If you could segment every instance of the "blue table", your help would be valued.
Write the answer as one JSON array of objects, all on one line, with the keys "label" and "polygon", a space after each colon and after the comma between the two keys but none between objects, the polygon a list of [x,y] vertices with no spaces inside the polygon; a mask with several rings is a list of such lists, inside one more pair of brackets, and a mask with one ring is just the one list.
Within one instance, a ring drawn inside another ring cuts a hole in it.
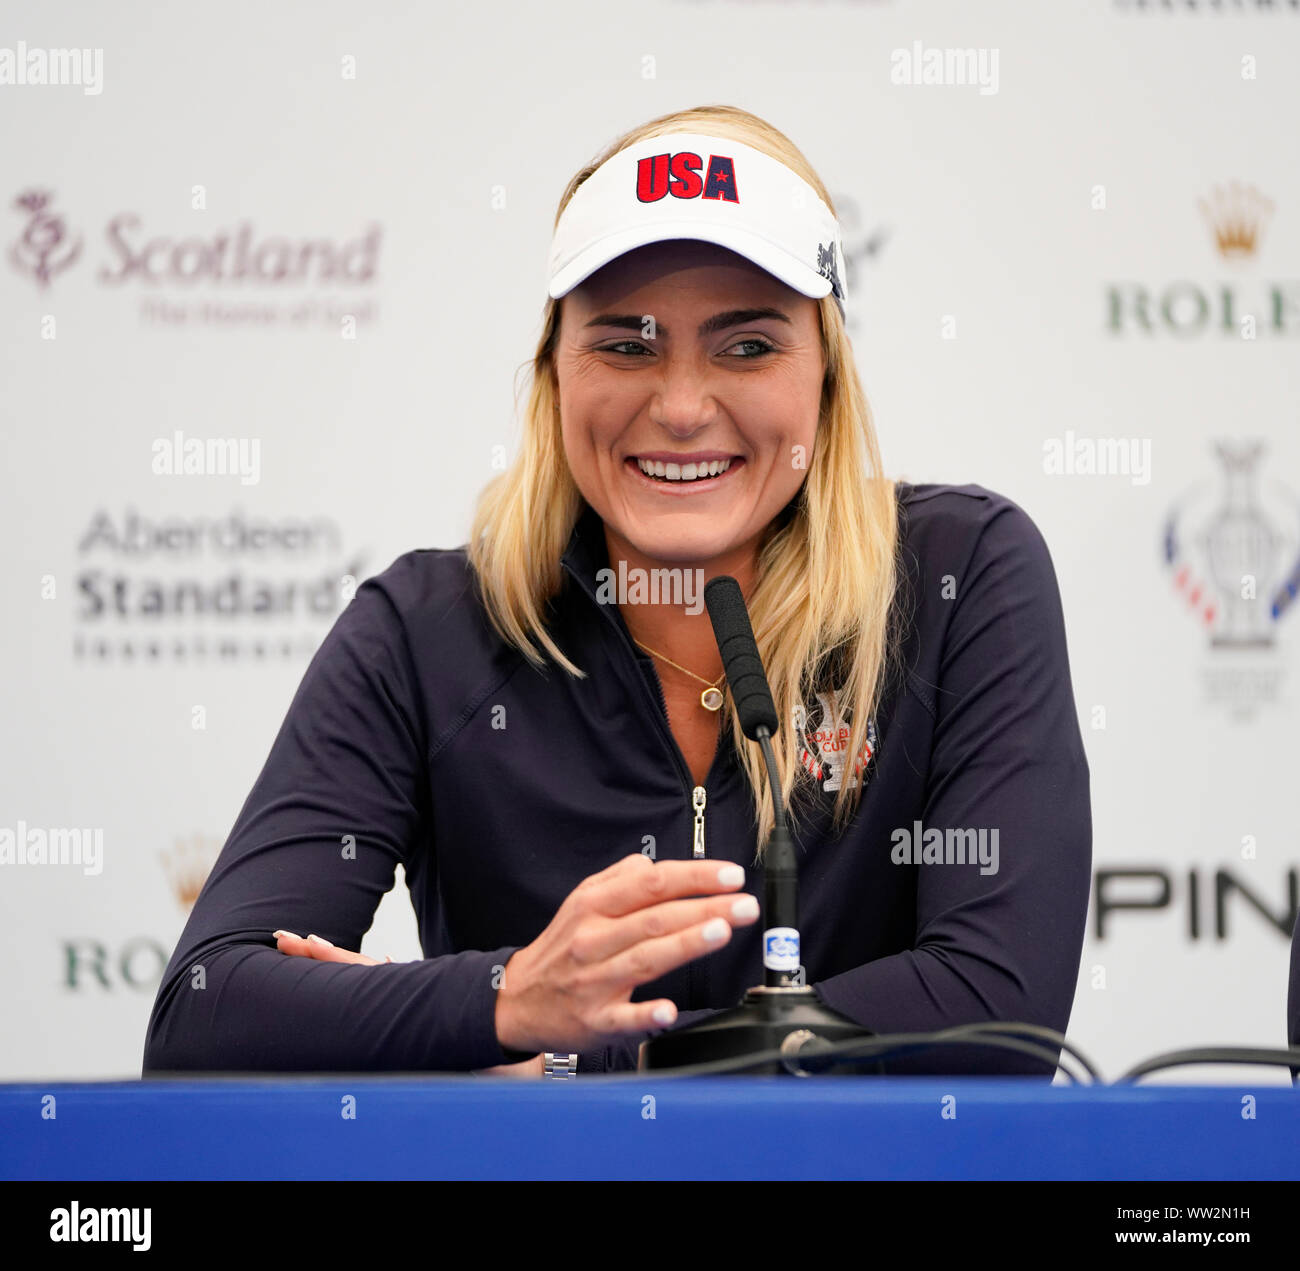
[{"label": "blue table", "polygon": [[836,1077],[665,1078],[635,1075],[559,1082],[465,1077],[301,1076],[0,1085],[0,1180],[544,1179],[1248,1180],[1300,1178],[1300,1089],[1275,1086],[1185,1086],[1063,1087],[1017,1079]]}]

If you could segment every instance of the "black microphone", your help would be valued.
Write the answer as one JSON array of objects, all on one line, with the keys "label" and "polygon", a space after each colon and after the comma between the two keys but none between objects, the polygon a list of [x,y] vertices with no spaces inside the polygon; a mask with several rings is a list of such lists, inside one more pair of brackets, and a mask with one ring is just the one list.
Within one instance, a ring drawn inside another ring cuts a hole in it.
[{"label": "black microphone", "polygon": [[[704,596],[743,733],[761,746],[773,795],[774,825],[764,860],[763,954],[765,983],[749,989],[738,1006],[715,1013],[694,1025],[661,1033],[642,1044],[640,1070],[668,1069],[765,1054],[768,1058],[734,1068],[763,1075],[809,1075],[798,1061],[833,1043],[871,1036],[871,1032],[821,1001],[802,975],[798,922],[797,863],[785,813],[772,741],[778,719],[741,590],[734,577],[720,576],[705,585]],[[837,1073],[880,1071],[879,1060],[867,1059],[839,1064]]]},{"label": "black microphone", "polygon": [[741,589],[733,576],[718,576],[704,587],[704,597],[723,662],[727,680],[737,707],[742,730],[750,740],[759,740],[758,730],[765,725],[769,736],[779,727],[777,716]]},{"label": "black microphone", "polygon": [[704,587],[704,597],[744,735],[759,743],[768,772],[774,812],[774,826],[764,858],[764,908],[763,953],[765,985],[771,989],[798,985],[801,962],[798,922],[797,862],[782,800],[780,782],[771,738],[779,723],[740,586],[733,576],[718,576]]}]

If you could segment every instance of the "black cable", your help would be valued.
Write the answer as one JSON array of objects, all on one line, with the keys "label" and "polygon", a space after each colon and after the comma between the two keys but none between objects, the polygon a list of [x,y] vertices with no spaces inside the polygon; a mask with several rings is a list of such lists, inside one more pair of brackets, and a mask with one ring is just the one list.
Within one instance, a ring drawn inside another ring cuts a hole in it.
[{"label": "black cable", "polygon": [[993,1021],[960,1026],[948,1031],[978,1031],[1020,1033],[1039,1037],[1054,1045],[1074,1058],[1087,1073],[1092,1084],[1105,1084],[1104,1080],[1096,1067],[1080,1050],[1070,1043],[1064,1035],[1044,1026],[1018,1023],[994,1022]]},{"label": "black cable", "polygon": [[[1073,1084],[1081,1084],[1075,1074],[1060,1064],[1057,1054],[1046,1047],[989,1032],[983,1036],[977,1030],[988,1028],[983,1025],[967,1025],[931,1033],[879,1035],[832,1043],[792,1055],[777,1048],[700,1064],[673,1068],[639,1070],[634,1076],[643,1081],[649,1076],[675,1078],[681,1076],[723,1075],[743,1072],[755,1066],[789,1061],[811,1072],[816,1067],[860,1059],[882,1059],[892,1054],[899,1054],[935,1046],[953,1045],[982,1046],[1028,1054],[1062,1071]],[[1030,1025],[1008,1026],[1029,1029]]]},{"label": "black cable", "polygon": [[[637,1071],[636,1078],[736,1074],[761,1064],[790,1061],[810,1072],[854,1059],[883,1058],[935,1046],[980,1044],[1032,1054],[1054,1064],[1074,1084],[1083,1084],[1050,1050],[997,1035],[1002,1032],[1021,1032],[1043,1037],[1067,1052],[1088,1072],[1093,1084],[1106,1084],[1086,1057],[1054,1031],[1036,1025],[992,1022],[959,1026],[935,1033],[882,1035],[833,1043],[790,1056],[779,1048],[688,1067]],[[1300,1070],[1300,1046],[1281,1049],[1242,1047],[1202,1047],[1164,1053],[1137,1065],[1111,1084],[1133,1083],[1146,1074],[1176,1067],[1203,1064],[1231,1064],[1287,1067]]]},{"label": "black cable", "polygon": [[1060,1062],[1056,1051],[1035,1043],[995,1034],[962,1033],[959,1029],[927,1034],[896,1035],[847,1041],[811,1051],[807,1058],[796,1054],[792,1061],[810,1071],[822,1066],[823,1061],[829,1065],[864,1058],[882,1059],[935,1046],[952,1045],[984,1045],[998,1049],[1011,1050],[1037,1058],[1063,1073],[1072,1085],[1088,1084],[1079,1081],[1077,1075]]},{"label": "black cable", "polygon": [[1202,1064],[1231,1064],[1300,1067],[1300,1046],[1281,1049],[1246,1047],[1204,1047],[1167,1052],[1140,1063],[1118,1078],[1115,1084],[1131,1082],[1149,1073],[1179,1066]]}]

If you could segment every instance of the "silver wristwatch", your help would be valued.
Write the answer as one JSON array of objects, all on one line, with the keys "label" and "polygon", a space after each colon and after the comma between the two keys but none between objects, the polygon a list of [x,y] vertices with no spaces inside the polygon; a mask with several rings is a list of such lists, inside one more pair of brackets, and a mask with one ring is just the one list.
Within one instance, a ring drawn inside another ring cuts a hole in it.
[{"label": "silver wristwatch", "polygon": [[564,1080],[576,1078],[579,1056],[575,1053],[569,1053],[543,1052],[544,1065],[543,1074],[545,1078]]}]

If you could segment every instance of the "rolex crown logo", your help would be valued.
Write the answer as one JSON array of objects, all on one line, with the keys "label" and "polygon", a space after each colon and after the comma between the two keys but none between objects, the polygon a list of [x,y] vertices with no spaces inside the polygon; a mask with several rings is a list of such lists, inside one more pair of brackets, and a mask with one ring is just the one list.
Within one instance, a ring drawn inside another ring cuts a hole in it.
[{"label": "rolex crown logo", "polygon": [[1228,259],[1253,256],[1256,252],[1264,222],[1272,212],[1275,205],[1254,187],[1232,181],[1227,187],[1215,187],[1208,197],[1197,201],[1210,226],[1220,255]]},{"label": "rolex crown logo", "polygon": [[196,832],[187,838],[175,838],[171,851],[159,854],[174,894],[179,904],[188,912],[192,908],[221,848],[220,841]]}]

